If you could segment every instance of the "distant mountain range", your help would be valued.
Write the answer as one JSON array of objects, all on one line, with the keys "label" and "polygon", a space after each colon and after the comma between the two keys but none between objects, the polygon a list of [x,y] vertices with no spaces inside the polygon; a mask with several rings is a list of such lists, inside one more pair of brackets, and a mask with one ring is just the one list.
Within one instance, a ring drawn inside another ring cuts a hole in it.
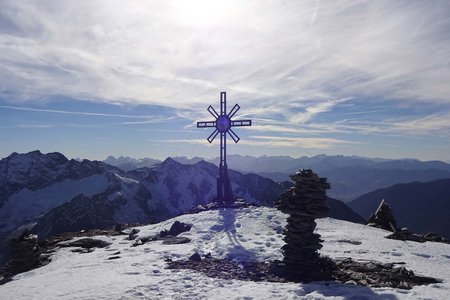
[{"label": "distant mountain range", "polygon": [[[228,168],[245,173],[257,174],[271,179],[278,182],[289,180],[289,174],[293,174],[301,168],[310,168],[323,177],[327,177],[332,187],[328,194],[332,197],[347,202],[376,189],[383,188],[399,183],[407,183],[417,181],[426,182],[450,177],[450,164],[439,161],[421,161],[413,159],[400,159],[392,160],[360,157],[354,156],[335,156],[319,155],[312,157],[306,157],[294,158],[286,156],[264,156],[258,157],[234,155],[228,155]],[[137,160],[132,158],[122,157],[117,159],[110,157],[104,162],[119,167],[126,171],[143,166],[150,166],[156,164],[158,160],[144,159]],[[198,157],[190,159],[183,157],[175,157],[174,160],[184,163],[193,163],[203,160]],[[218,165],[218,158],[206,160]]]},{"label": "distant mountain range", "polygon": [[[203,161],[199,161],[193,164],[182,164],[170,158],[151,166],[126,171],[99,161],[79,160],[69,160],[60,153],[43,154],[37,150],[26,154],[14,153],[0,161],[0,244],[7,245],[3,241],[16,231],[26,228],[43,237],[67,231],[78,231],[82,229],[104,228],[123,223],[147,223],[158,222],[185,212],[199,205],[207,204],[215,197],[218,169],[216,165]],[[271,206],[287,185],[253,174],[242,174],[236,171],[230,170],[230,179],[235,195],[243,198],[249,203],[260,205]],[[355,213],[343,203],[329,198],[330,216],[351,221],[361,221]]]},{"label": "distant mountain range", "polygon": [[385,189],[379,189],[364,195],[350,202],[349,206],[366,219],[374,212],[383,198],[393,209],[398,226],[403,227],[408,227],[412,232],[423,233],[434,232],[450,240],[450,179],[442,179],[430,182],[416,182],[405,184],[397,184]]}]

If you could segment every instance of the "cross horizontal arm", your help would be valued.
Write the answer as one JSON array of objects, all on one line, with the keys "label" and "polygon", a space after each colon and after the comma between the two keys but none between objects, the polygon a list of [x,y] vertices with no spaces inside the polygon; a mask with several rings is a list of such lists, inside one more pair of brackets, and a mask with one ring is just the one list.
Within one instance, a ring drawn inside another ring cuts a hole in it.
[{"label": "cross horizontal arm", "polygon": [[202,122],[197,122],[197,128],[201,128],[216,127],[216,122],[214,121],[200,121]]},{"label": "cross horizontal arm", "polygon": [[252,120],[234,120],[236,121],[231,121],[231,126],[251,126],[252,124]]}]

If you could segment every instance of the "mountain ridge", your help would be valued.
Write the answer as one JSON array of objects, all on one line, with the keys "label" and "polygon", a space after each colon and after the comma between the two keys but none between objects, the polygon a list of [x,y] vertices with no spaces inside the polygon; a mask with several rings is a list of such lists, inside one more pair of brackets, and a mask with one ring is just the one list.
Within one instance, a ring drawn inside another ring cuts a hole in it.
[{"label": "mountain ridge", "polygon": [[[421,181],[425,182],[443,178],[450,178],[450,164],[440,161],[422,161],[415,159],[387,159],[337,155],[331,156],[323,154],[310,157],[293,158],[288,156],[262,156],[258,157],[235,155],[228,155],[228,167],[243,173],[251,173],[260,175],[278,182],[289,180],[289,175],[303,168],[311,168],[323,177],[327,177],[332,186],[328,193],[332,197],[348,202],[364,194],[379,188],[385,188],[397,183],[404,183],[416,181]],[[190,162],[188,158],[184,157],[174,158],[175,161]],[[218,158],[213,158],[205,160],[218,165]],[[192,158],[193,163],[200,158]]]}]

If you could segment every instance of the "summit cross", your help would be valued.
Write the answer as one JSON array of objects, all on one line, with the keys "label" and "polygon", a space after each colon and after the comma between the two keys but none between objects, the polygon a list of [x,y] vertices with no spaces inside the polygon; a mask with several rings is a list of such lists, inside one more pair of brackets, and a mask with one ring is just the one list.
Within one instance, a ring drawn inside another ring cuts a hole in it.
[{"label": "summit cross", "polygon": [[210,105],[207,110],[216,119],[213,121],[203,121],[197,122],[197,128],[216,128],[207,139],[211,144],[218,134],[220,134],[220,153],[219,176],[217,179],[217,201],[219,204],[231,206],[234,202],[234,198],[228,174],[228,169],[226,159],[226,140],[227,134],[232,138],[235,143],[238,143],[240,139],[238,135],[231,129],[232,127],[251,126],[252,124],[252,120],[232,120],[233,117],[241,107],[236,103],[228,114],[227,112],[226,105],[226,92],[220,92],[220,114]]}]

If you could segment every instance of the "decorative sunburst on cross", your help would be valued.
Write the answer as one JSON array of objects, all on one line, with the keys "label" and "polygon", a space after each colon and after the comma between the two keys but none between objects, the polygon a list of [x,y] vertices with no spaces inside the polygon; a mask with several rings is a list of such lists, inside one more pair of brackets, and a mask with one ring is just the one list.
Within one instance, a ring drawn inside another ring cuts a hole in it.
[{"label": "decorative sunburst on cross", "polygon": [[239,142],[240,138],[231,128],[233,127],[248,126],[252,125],[252,120],[232,120],[233,117],[241,107],[236,103],[229,113],[227,113],[226,106],[226,92],[220,92],[220,114],[210,105],[207,110],[216,119],[213,121],[203,121],[197,122],[197,128],[216,128],[207,139],[209,143],[212,143],[216,136],[220,133],[220,153],[219,176],[217,179],[217,201],[219,204],[232,205],[234,202],[234,197],[229,179],[226,158],[226,138],[227,134],[232,138],[235,143]]}]

